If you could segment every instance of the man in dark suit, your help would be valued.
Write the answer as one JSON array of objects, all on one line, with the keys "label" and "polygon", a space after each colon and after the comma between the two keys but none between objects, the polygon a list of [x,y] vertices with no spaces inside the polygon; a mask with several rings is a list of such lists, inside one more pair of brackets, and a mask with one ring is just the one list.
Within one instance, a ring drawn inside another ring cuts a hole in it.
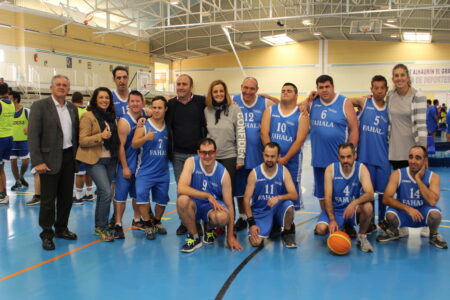
[{"label": "man in dark suit", "polygon": [[[75,158],[78,142],[79,122],[77,108],[71,103],[66,101],[66,97],[70,89],[70,81],[65,75],[55,75],[52,79],[50,88],[51,96],[33,103],[30,111],[28,131],[30,152],[32,165],[40,175],[41,187],[41,204],[39,218],[39,224],[43,230],[40,236],[42,240],[42,247],[46,250],[56,249],[53,240],[54,236],[68,240],[77,240],[77,235],[68,229],[68,221],[72,204],[72,199],[74,176],[77,168]],[[56,205],[56,221],[55,218],[55,203]]]}]

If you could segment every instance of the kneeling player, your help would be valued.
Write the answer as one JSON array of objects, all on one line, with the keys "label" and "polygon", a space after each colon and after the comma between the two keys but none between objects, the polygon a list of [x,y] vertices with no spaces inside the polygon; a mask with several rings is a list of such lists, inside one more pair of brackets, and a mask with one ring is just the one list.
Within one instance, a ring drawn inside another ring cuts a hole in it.
[{"label": "kneeling player", "polygon": [[282,232],[282,240],[287,248],[296,248],[294,227],[293,223],[294,217],[294,206],[293,201],[298,200],[298,195],[290,173],[287,168],[282,165],[277,163],[280,152],[280,148],[278,143],[270,142],[265,145],[263,153],[264,163],[253,169],[249,176],[244,198],[244,204],[249,226],[249,240],[252,246],[258,246],[269,236],[274,222],[285,229]]},{"label": "kneeling player", "polygon": [[227,226],[227,235],[228,247],[232,250],[240,250],[243,248],[236,239],[234,235],[234,212],[232,200],[231,182],[230,177],[223,165],[216,161],[216,153],[217,149],[214,140],[206,138],[201,141],[199,146],[198,155],[187,159],[185,163],[179,180],[178,187],[177,211],[188,231],[188,236],[186,240],[186,244],[181,249],[182,252],[191,252],[202,246],[202,242],[197,231],[196,222],[201,220],[209,225],[205,229],[203,241],[206,245],[214,242],[214,227],[222,227]]},{"label": "kneeling player", "polygon": [[[448,247],[447,243],[442,235],[438,234],[437,230],[441,222],[441,211],[436,205],[440,198],[440,177],[426,168],[427,150],[422,146],[414,146],[410,149],[408,163],[409,167],[400,169],[393,172],[390,177],[389,182],[384,195],[383,201],[389,207],[386,212],[386,219],[389,226],[385,233],[378,236],[376,241],[383,242],[400,239],[399,227],[419,227],[428,226],[430,233],[428,242],[438,248],[447,249]],[[394,198],[395,193],[397,199]]]},{"label": "kneeling player", "polygon": [[[335,232],[345,224],[349,224],[356,225],[358,220],[360,228],[358,236],[358,247],[364,252],[372,252],[373,248],[367,239],[366,232],[369,226],[373,212],[373,208],[370,202],[374,200],[374,193],[370,178],[370,174],[364,164],[356,161],[356,151],[353,143],[342,143],[338,149],[338,156],[339,162],[332,163],[326,168],[324,184],[325,192],[325,210],[320,215],[315,230],[317,234],[322,235]],[[361,187],[364,193],[361,196]]]}]

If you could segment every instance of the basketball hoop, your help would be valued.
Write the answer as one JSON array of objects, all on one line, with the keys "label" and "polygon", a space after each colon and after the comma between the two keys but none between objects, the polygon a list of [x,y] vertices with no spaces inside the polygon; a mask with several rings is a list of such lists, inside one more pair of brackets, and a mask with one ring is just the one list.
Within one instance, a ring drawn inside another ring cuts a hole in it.
[{"label": "basketball hoop", "polygon": [[363,22],[360,26],[359,28],[360,30],[363,34],[367,34],[370,30],[371,32],[372,26],[370,22]]},{"label": "basketball hoop", "polygon": [[88,25],[88,23],[94,18],[94,14],[95,13],[91,12],[87,14],[86,13],[85,20],[82,22],[86,25]]}]

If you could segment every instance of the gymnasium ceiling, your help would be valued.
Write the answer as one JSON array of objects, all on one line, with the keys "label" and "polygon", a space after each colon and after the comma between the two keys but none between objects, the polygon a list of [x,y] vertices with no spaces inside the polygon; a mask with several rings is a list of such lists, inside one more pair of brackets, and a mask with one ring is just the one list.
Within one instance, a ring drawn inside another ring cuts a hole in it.
[{"label": "gymnasium ceiling", "polygon": [[176,1],[162,0],[6,0],[0,0],[0,4],[24,7],[63,18],[69,23],[76,22],[82,23],[93,16],[88,25],[99,29],[99,33],[116,32],[134,36],[135,38],[149,41],[151,45],[151,55],[174,60],[230,52],[232,48],[223,28],[226,27],[231,41],[236,50],[248,49],[268,46],[259,39],[264,36],[285,33],[297,42],[322,39],[341,40],[401,41],[402,31],[432,32],[432,42],[441,43],[450,43],[450,0],[302,0],[298,1],[290,0],[180,0]]}]

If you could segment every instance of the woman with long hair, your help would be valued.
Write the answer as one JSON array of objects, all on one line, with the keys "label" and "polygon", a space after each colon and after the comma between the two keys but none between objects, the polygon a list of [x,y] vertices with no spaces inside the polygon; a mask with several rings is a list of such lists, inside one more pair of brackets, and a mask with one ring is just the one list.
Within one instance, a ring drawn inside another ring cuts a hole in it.
[{"label": "woman with long hair", "polygon": [[393,68],[392,75],[392,80],[395,88],[389,92],[387,96],[387,100],[390,126],[389,141],[389,159],[394,169],[403,168],[408,166],[409,149],[415,145],[419,145],[427,147],[427,135],[426,120],[427,100],[425,95],[411,86],[411,81],[408,68],[403,64],[398,64]]},{"label": "woman with long hair", "polygon": [[95,229],[94,233],[100,236],[103,241],[113,241],[114,237],[113,232],[108,229],[108,219],[113,195],[112,194],[111,184],[116,172],[119,142],[116,121],[116,115],[111,91],[107,88],[103,87],[99,87],[94,92],[89,104],[88,111],[81,117],[80,124],[80,131],[79,146],[76,157],[77,160],[85,163],[87,174],[91,176],[97,187],[97,199],[95,213]]},{"label": "woman with long hair", "polygon": [[205,102],[206,106],[204,111],[207,125],[207,136],[215,141],[217,145],[217,160],[224,165],[230,175],[233,185],[236,170],[244,165],[246,146],[245,128],[242,111],[238,105],[232,105],[232,101],[227,89],[226,83],[221,80],[215,80],[210,84]]}]

